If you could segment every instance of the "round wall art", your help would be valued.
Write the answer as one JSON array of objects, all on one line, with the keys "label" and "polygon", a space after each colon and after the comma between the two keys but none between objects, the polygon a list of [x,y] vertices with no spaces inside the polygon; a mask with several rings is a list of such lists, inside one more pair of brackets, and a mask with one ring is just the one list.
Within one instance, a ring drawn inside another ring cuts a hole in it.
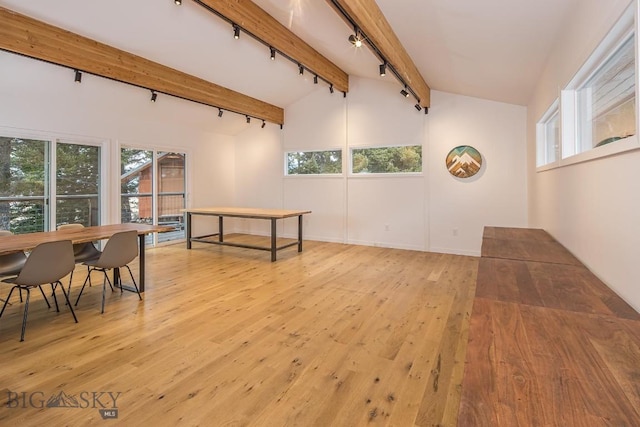
[{"label": "round wall art", "polygon": [[459,178],[468,178],[476,174],[481,169],[482,163],[482,156],[476,149],[470,146],[464,145],[456,147],[449,152],[446,158],[446,165],[450,174]]}]

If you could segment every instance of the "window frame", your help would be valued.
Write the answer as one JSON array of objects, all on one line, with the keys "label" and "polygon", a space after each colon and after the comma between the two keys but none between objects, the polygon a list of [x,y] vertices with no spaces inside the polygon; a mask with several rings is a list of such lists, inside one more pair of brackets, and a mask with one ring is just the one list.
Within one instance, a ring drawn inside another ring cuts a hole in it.
[{"label": "window frame", "polygon": [[[638,34],[636,20],[636,2],[632,2],[611,29],[567,85],[561,92],[560,99],[561,128],[559,160],[556,164],[542,168],[547,169],[557,166],[564,166],[592,160],[640,148],[638,113],[640,89],[638,68]],[[634,40],[635,68],[635,134],[606,145],[585,150],[580,147],[578,118],[577,93],[595,74],[599,72],[609,59],[617,53],[632,36]]]},{"label": "window frame", "polygon": [[[560,109],[560,101],[557,97],[555,100],[536,124],[536,165],[537,169],[548,168],[556,166],[561,158],[562,130],[562,117]],[[559,129],[555,143],[554,159],[549,161],[548,127],[556,117]]]},{"label": "window frame", "polygon": [[109,203],[108,194],[108,162],[109,164],[107,141],[100,138],[73,135],[44,131],[23,129],[0,126],[0,134],[14,138],[37,140],[46,142],[45,148],[46,152],[44,170],[46,176],[44,194],[43,198],[46,208],[44,212],[44,232],[57,229],[57,193],[57,144],[65,144],[95,146],[99,148],[99,187],[98,196],[99,200],[98,219],[100,224],[109,223],[108,207]]}]

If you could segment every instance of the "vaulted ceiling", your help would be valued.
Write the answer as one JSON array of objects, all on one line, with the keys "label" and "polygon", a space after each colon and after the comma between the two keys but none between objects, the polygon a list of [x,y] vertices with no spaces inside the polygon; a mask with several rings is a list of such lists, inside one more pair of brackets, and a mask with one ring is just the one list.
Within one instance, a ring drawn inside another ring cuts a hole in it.
[{"label": "vaulted ceiling", "polygon": [[[243,33],[236,41],[230,23],[203,7],[202,3],[228,3],[231,9],[244,1],[183,0],[180,7],[171,0],[112,0],[105,2],[78,0],[29,0],[0,0],[0,6],[187,74],[278,108],[284,108],[313,91],[326,90],[328,96],[341,96],[340,91],[330,95],[328,88],[331,77],[314,85],[314,73],[309,71],[299,76],[298,64],[278,54],[272,62],[269,47]],[[419,76],[433,89],[526,106],[556,36],[578,0],[538,0],[534,1],[488,0],[481,2],[473,0],[442,1],[438,0],[375,0],[394,35],[388,35],[389,39],[397,37]],[[356,49],[347,39],[355,31],[327,0],[253,0],[255,4],[319,55],[349,75],[382,80],[397,85],[399,92],[403,85],[392,75],[379,76],[380,58],[367,47]],[[338,0],[367,15],[372,9],[364,6],[372,0]],[[386,39],[374,39],[373,33],[370,37],[380,45],[386,44]],[[267,120],[279,122],[270,115]],[[423,95],[421,102],[429,104]],[[414,101],[407,101],[411,109]]]}]

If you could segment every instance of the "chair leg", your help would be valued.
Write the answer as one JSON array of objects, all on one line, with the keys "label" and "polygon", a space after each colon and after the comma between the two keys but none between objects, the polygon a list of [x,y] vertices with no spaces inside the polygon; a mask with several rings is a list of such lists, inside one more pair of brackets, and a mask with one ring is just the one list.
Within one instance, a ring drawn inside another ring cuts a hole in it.
[{"label": "chair leg", "polygon": [[104,272],[103,286],[102,293],[101,313],[102,315],[104,312],[105,303],[106,291],[106,282],[109,280],[107,274],[106,269]]},{"label": "chair leg", "polygon": [[70,295],[70,290],[72,282],[74,270],[72,270],[70,274],[70,277],[68,287],[67,293]]},{"label": "chair leg", "polygon": [[[43,297],[49,309],[51,306],[41,286],[38,286]],[[27,288],[25,288],[27,290],[27,294],[28,296],[30,291]],[[21,291],[23,288],[20,288]]]},{"label": "chair leg", "polygon": [[77,298],[75,304],[76,307],[82,294],[86,285],[87,281],[90,280],[90,274],[93,270],[90,269],[86,279],[85,280]]},{"label": "chair leg", "polygon": [[[74,319],[75,323],[78,323],[78,320],[72,307],[69,300],[69,296],[65,291],[64,287],[61,282],[56,282],[59,283],[66,301],[66,303],[68,306]],[[54,291],[55,293],[55,289],[54,287]]]},{"label": "chair leg", "polygon": [[28,310],[30,298],[30,290],[29,288],[25,288],[25,289],[27,293],[24,312],[22,325],[21,336],[20,342],[24,341],[24,337],[26,329],[26,324],[27,320]]},{"label": "chair leg", "polygon": [[18,286],[13,286],[8,295],[6,300],[5,300],[1,311],[0,312],[0,317],[2,317],[2,313],[3,314],[6,307],[9,303],[10,298],[13,292],[17,287]]},{"label": "chair leg", "polygon": [[136,283],[131,270],[129,266],[127,265],[124,266],[128,269],[130,275],[136,291],[140,300],[142,300],[142,298]]},{"label": "chair leg", "polygon": [[57,302],[57,298],[55,292],[55,287],[53,283],[51,283],[52,292],[52,296],[53,296],[56,308],[56,312],[59,312],[59,307]]},{"label": "chair leg", "polygon": [[[91,267],[87,265],[88,273],[88,275],[90,275],[91,269]],[[90,288],[92,286],[91,279],[89,276],[89,284]]]}]

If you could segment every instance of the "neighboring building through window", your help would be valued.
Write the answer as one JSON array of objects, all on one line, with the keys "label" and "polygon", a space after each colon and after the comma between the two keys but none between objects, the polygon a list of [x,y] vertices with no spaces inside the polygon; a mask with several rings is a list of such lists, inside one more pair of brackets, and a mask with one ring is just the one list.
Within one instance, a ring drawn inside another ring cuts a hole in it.
[{"label": "neighboring building through window", "polygon": [[342,174],[342,150],[326,150],[324,151],[299,151],[286,153],[286,175],[308,175],[331,174]]},{"label": "neighboring building through window", "polygon": [[351,170],[353,174],[384,173],[417,173],[422,172],[422,145],[413,145],[411,146],[400,146],[365,148],[352,148],[351,153],[352,166]]},{"label": "neighboring building through window", "polygon": [[[185,239],[185,234],[182,209],[186,208],[185,154],[181,153],[130,148],[122,147],[121,152],[121,219],[123,223],[131,222],[163,225],[173,227],[174,231],[158,234],[157,238],[159,242],[181,239]],[[152,243],[152,235],[147,237],[147,243]]]}]

